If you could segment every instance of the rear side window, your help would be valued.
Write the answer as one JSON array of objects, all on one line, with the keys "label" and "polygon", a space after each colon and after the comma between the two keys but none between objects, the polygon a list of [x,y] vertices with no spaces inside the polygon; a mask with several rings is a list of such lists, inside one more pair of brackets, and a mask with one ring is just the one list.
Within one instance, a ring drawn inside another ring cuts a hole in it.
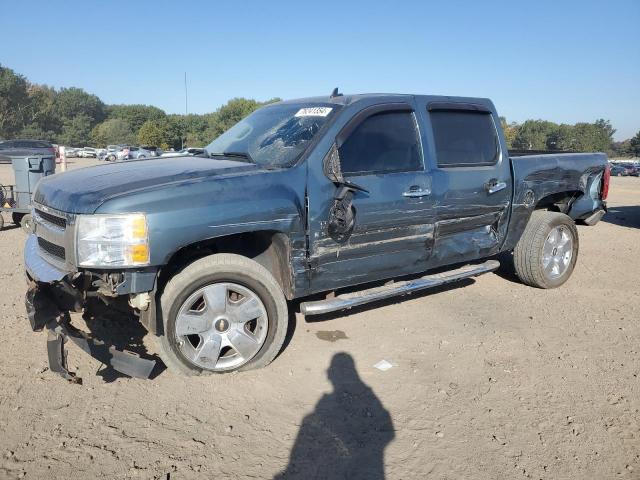
[{"label": "rear side window", "polygon": [[430,116],[434,135],[438,167],[492,165],[497,162],[499,151],[499,142],[491,115],[485,112],[481,112],[457,110],[438,110],[430,112]]},{"label": "rear side window", "polygon": [[364,120],[351,134],[339,149],[342,174],[350,174],[385,173],[418,170],[422,168],[422,161],[416,123],[412,112],[384,112],[373,115]]}]

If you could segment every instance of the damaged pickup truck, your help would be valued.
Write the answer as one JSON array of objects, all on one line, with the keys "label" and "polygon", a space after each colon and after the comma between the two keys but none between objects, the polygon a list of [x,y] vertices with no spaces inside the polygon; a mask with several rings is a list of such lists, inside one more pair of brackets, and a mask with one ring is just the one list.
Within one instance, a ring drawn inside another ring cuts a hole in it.
[{"label": "damaged pickup truck", "polygon": [[[605,154],[553,154],[510,157],[495,107],[488,99],[434,96],[371,94],[344,96],[334,91],[333,95],[281,102],[262,107],[210,143],[202,156],[134,161],[81,169],[41,179],[33,198],[34,231],[26,241],[25,264],[29,284],[26,303],[33,331],[49,330],[49,357],[53,370],[72,378],[66,367],[64,343],[71,336],[87,351],[88,338],[70,327],[68,311],[82,311],[91,296],[108,303],[124,296],[146,329],[155,337],[159,354],[168,367],[185,375],[262,368],[274,359],[282,347],[288,327],[290,300],[306,297],[299,306],[304,315],[321,314],[414,292],[498,269],[497,254],[512,252],[516,274],[525,284],[541,288],[556,288],[568,280],[577,261],[579,241],[576,223],[595,225],[604,214],[610,175]],[[134,364],[142,359],[111,349],[112,362],[131,375],[146,376],[148,368]]]}]

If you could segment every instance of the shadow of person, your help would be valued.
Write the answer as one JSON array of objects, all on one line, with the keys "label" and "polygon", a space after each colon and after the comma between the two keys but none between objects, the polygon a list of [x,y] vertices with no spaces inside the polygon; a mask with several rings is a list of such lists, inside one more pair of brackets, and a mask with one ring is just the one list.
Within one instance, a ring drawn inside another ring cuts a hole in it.
[{"label": "shadow of person", "polygon": [[285,470],[276,476],[276,480],[303,479],[364,479],[375,480],[384,478],[384,449],[393,439],[395,435],[391,416],[371,389],[362,382],[358,374],[352,357],[345,353],[339,353],[333,356],[328,372],[328,377],[334,388],[333,392],[324,395],[317,404],[314,411],[305,417],[303,421],[290,455],[289,463]]},{"label": "shadow of person", "polygon": [[602,221],[616,225],[632,228],[640,228],[640,206],[637,205],[633,206],[627,206],[609,207],[607,214],[603,217]]}]

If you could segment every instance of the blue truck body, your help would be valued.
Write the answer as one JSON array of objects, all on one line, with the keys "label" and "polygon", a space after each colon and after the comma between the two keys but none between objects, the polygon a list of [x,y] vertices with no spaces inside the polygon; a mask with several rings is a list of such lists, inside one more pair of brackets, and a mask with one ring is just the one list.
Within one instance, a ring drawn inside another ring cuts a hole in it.
[{"label": "blue truck body", "polygon": [[[101,165],[47,177],[40,182],[34,196],[36,230],[29,238],[25,261],[28,276],[36,285],[90,274],[107,282],[108,276],[114,293],[121,295],[156,292],[159,278],[177,262],[199,257],[199,252],[236,251],[265,265],[277,279],[287,299],[423,272],[436,268],[480,260],[514,249],[535,209],[545,208],[565,213],[574,220],[592,224],[598,221],[606,207],[601,192],[607,159],[602,153],[510,156],[497,113],[491,100],[478,98],[408,95],[371,94],[300,99],[263,107],[267,109],[282,105],[327,107],[333,113],[294,163],[283,166],[262,165],[235,158],[177,157]],[[327,173],[328,160],[361,122],[375,114],[392,111],[412,112],[416,124],[422,165],[410,171],[374,171],[345,174],[344,179],[360,188],[351,191],[350,203],[356,220],[346,240],[337,241],[330,231],[338,181]],[[150,264],[137,268],[80,269],[75,259],[73,226],[78,215],[144,212],[148,221]],[[492,119],[497,141],[495,159],[486,165],[440,165],[433,126],[433,111],[481,111]],[[149,330],[156,331],[153,307],[150,314],[141,314]],[[66,229],[50,229],[50,216],[64,219]],[[65,250],[64,259],[45,247],[52,244]]]}]

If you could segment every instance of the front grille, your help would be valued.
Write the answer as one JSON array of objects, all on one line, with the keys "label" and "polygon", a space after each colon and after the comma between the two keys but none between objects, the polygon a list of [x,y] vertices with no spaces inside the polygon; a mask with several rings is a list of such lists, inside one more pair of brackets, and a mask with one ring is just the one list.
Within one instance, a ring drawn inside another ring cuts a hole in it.
[{"label": "front grille", "polygon": [[54,244],[42,238],[38,237],[38,244],[41,250],[49,254],[62,260],[66,260],[66,255],[65,248]]},{"label": "front grille", "polygon": [[41,218],[46,221],[61,228],[66,228],[66,219],[51,214],[38,209],[35,209],[36,214]]}]

